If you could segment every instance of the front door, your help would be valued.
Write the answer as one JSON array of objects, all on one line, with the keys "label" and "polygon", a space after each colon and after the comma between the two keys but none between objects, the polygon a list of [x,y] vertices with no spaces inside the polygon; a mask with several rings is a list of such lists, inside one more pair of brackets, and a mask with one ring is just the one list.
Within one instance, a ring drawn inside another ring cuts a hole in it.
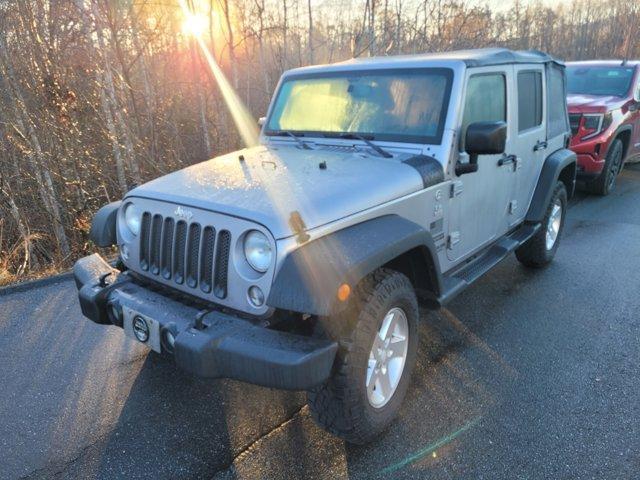
[{"label": "front door", "polygon": [[[481,155],[478,159],[479,171],[454,178],[451,193],[451,211],[447,249],[447,257],[451,262],[455,262],[473,254],[505,233],[508,228],[507,211],[516,176],[512,167],[504,163],[504,155]],[[469,69],[467,73],[463,113],[460,122],[460,162],[468,162],[468,156],[464,151],[464,135],[469,124],[481,121],[506,121],[509,126],[507,137],[506,155],[513,149],[513,135],[511,130],[512,116],[510,105],[514,96],[512,87],[513,65]]]}]

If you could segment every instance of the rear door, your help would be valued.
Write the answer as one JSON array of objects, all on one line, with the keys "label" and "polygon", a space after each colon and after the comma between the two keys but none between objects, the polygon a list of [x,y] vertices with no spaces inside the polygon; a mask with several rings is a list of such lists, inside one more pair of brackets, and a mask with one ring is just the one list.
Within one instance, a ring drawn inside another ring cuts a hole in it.
[{"label": "rear door", "polygon": [[514,169],[517,179],[514,183],[508,209],[509,226],[513,226],[519,223],[524,219],[546,156],[548,149],[546,126],[546,84],[544,72],[544,65],[534,64],[530,65],[515,65],[514,70],[514,88],[517,98],[516,105],[514,143],[514,153],[516,157],[510,167]]}]

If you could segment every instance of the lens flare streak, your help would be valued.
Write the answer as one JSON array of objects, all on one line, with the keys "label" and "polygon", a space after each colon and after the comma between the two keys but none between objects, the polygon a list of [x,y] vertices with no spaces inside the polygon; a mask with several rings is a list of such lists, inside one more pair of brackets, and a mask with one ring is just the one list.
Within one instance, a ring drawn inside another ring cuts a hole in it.
[{"label": "lens flare streak", "polygon": [[[250,112],[231,85],[207,46],[201,35],[193,33],[193,35],[198,44],[219,88],[225,102],[230,112],[235,125],[245,146],[250,147],[257,145],[259,132],[257,123]],[[189,24],[193,23],[197,17],[192,13],[185,0],[180,0],[180,5]]]}]

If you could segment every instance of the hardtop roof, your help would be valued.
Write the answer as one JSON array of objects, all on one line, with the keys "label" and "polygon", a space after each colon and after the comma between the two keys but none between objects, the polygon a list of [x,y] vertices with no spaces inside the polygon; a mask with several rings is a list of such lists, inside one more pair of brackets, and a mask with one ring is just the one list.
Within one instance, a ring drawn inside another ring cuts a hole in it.
[{"label": "hardtop roof", "polygon": [[410,65],[420,66],[431,61],[446,62],[462,62],[468,67],[478,67],[511,64],[534,64],[555,63],[563,66],[564,63],[548,54],[537,50],[517,51],[504,48],[485,48],[409,55],[386,56],[355,58],[332,64],[311,66],[293,69],[286,73],[303,73],[326,68],[337,67],[342,70],[351,67],[363,68],[370,67],[386,67],[391,68],[401,65],[405,66]]},{"label": "hardtop roof", "polygon": [[587,66],[600,67],[598,66],[607,67],[634,67],[640,65],[640,60],[627,60],[605,59],[600,60],[593,60],[573,61],[565,63],[568,66]]}]

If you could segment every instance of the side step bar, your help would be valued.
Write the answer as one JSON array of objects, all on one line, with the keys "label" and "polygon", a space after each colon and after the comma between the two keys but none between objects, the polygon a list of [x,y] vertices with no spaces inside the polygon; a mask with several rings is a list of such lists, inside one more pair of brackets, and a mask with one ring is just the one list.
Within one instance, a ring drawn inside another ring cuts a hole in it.
[{"label": "side step bar", "polygon": [[525,224],[509,234],[503,237],[486,249],[472,257],[460,266],[451,271],[444,274],[442,279],[443,289],[442,295],[438,299],[439,306],[443,306],[450,302],[453,298],[500,262],[510,253],[528,240],[541,228],[541,224]]}]

